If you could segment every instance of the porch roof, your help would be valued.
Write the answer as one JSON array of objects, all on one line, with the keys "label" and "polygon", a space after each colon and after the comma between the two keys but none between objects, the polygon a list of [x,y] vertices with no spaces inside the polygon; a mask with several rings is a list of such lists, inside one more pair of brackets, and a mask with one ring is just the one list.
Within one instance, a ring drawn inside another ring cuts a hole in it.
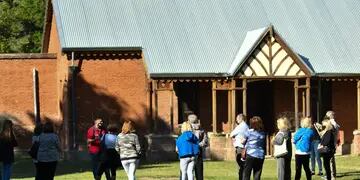
[{"label": "porch roof", "polygon": [[314,70],[314,74],[345,74],[360,75],[360,0],[347,0],[343,1],[333,0],[299,0],[295,1],[281,0],[277,1],[261,0],[240,1],[236,0],[210,0],[204,1],[190,0],[53,0],[53,4],[62,50],[107,48],[114,49],[139,48],[143,50],[148,71],[151,77],[173,76],[177,77],[188,76],[229,76],[233,69],[232,64],[236,58],[241,46],[245,46],[244,42],[252,41],[256,39],[246,39],[246,33],[272,24],[278,32],[301,58]]}]

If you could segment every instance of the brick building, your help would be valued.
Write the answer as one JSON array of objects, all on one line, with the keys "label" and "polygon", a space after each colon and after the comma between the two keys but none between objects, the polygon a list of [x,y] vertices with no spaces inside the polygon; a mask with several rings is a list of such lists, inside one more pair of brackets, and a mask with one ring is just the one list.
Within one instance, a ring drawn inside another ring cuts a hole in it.
[{"label": "brick building", "polygon": [[[42,54],[6,54],[0,55],[2,71],[2,89],[0,106],[3,112],[17,120],[18,137],[23,140],[22,147],[26,147],[29,141],[28,135],[33,127],[36,118],[52,120],[57,124],[65,149],[80,149],[84,143],[86,128],[92,125],[92,119],[99,116],[108,122],[136,121],[140,134],[162,134],[162,136],[152,136],[148,138],[161,139],[152,152],[172,151],[163,138],[175,132],[188,113],[194,113],[198,115],[204,128],[213,134],[211,141],[211,151],[215,158],[229,159],[232,149],[226,137],[220,135],[230,132],[236,113],[243,113],[249,116],[258,115],[262,117],[269,135],[275,132],[275,120],[277,116],[286,114],[291,118],[294,128],[298,126],[300,116],[309,115],[319,122],[327,110],[334,110],[342,131],[342,145],[338,151],[345,153],[351,150],[358,153],[357,135],[353,135],[354,130],[360,129],[360,34],[360,3],[355,0],[343,1],[331,0],[309,1],[305,0],[295,1],[257,1],[213,0],[207,1],[185,0],[159,0],[155,1],[133,0],[126,1],[110,0],[54,0],[47,5]],[[38,76],[38,92],[34,91],[33,68]]]}]

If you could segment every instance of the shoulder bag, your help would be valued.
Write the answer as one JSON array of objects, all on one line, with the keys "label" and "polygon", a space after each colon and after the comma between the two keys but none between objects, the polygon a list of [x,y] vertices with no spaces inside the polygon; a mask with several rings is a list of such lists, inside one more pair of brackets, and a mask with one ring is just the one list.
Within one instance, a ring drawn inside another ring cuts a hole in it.
[{"label": "shoulder bag", "polygon": [[[286,155],[288,152],[286,143],[287,145],[287,140],[288,139],[284,138],[283,143],[280,145],[276,145],[275,143],[274,148],[274,157],[276,158]],[[282,132],[278,132],[281,133],[284,135],[284,133]]]}]

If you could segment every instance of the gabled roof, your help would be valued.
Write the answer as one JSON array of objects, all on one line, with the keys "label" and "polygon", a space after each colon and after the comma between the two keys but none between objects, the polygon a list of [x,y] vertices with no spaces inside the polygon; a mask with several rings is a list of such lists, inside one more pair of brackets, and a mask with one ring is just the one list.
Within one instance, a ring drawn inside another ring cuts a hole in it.
[{"label": "gabled roof", "polygon": [[145,59],[150,76],[226,76],[233,71],[232,66],[241,46],[245,39],[247,32],[256,29],[272,24],[281,36],[303,60],[314,70],[315,74],[360,74],[360,1],[356,0],[275,0],[162,0],[52,0],[62,49],[107,48],[113,49],[122,48],[142,48],[146,55]]}]

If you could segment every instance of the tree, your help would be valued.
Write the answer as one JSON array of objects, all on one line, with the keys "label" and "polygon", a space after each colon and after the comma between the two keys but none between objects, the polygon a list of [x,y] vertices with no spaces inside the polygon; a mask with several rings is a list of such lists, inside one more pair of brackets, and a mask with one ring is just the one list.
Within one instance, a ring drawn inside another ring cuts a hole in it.
[{"label": "tree", "polygon": [[45,0],[0,0],[0,53],[32,52],[40,52],[44,18]]}]

